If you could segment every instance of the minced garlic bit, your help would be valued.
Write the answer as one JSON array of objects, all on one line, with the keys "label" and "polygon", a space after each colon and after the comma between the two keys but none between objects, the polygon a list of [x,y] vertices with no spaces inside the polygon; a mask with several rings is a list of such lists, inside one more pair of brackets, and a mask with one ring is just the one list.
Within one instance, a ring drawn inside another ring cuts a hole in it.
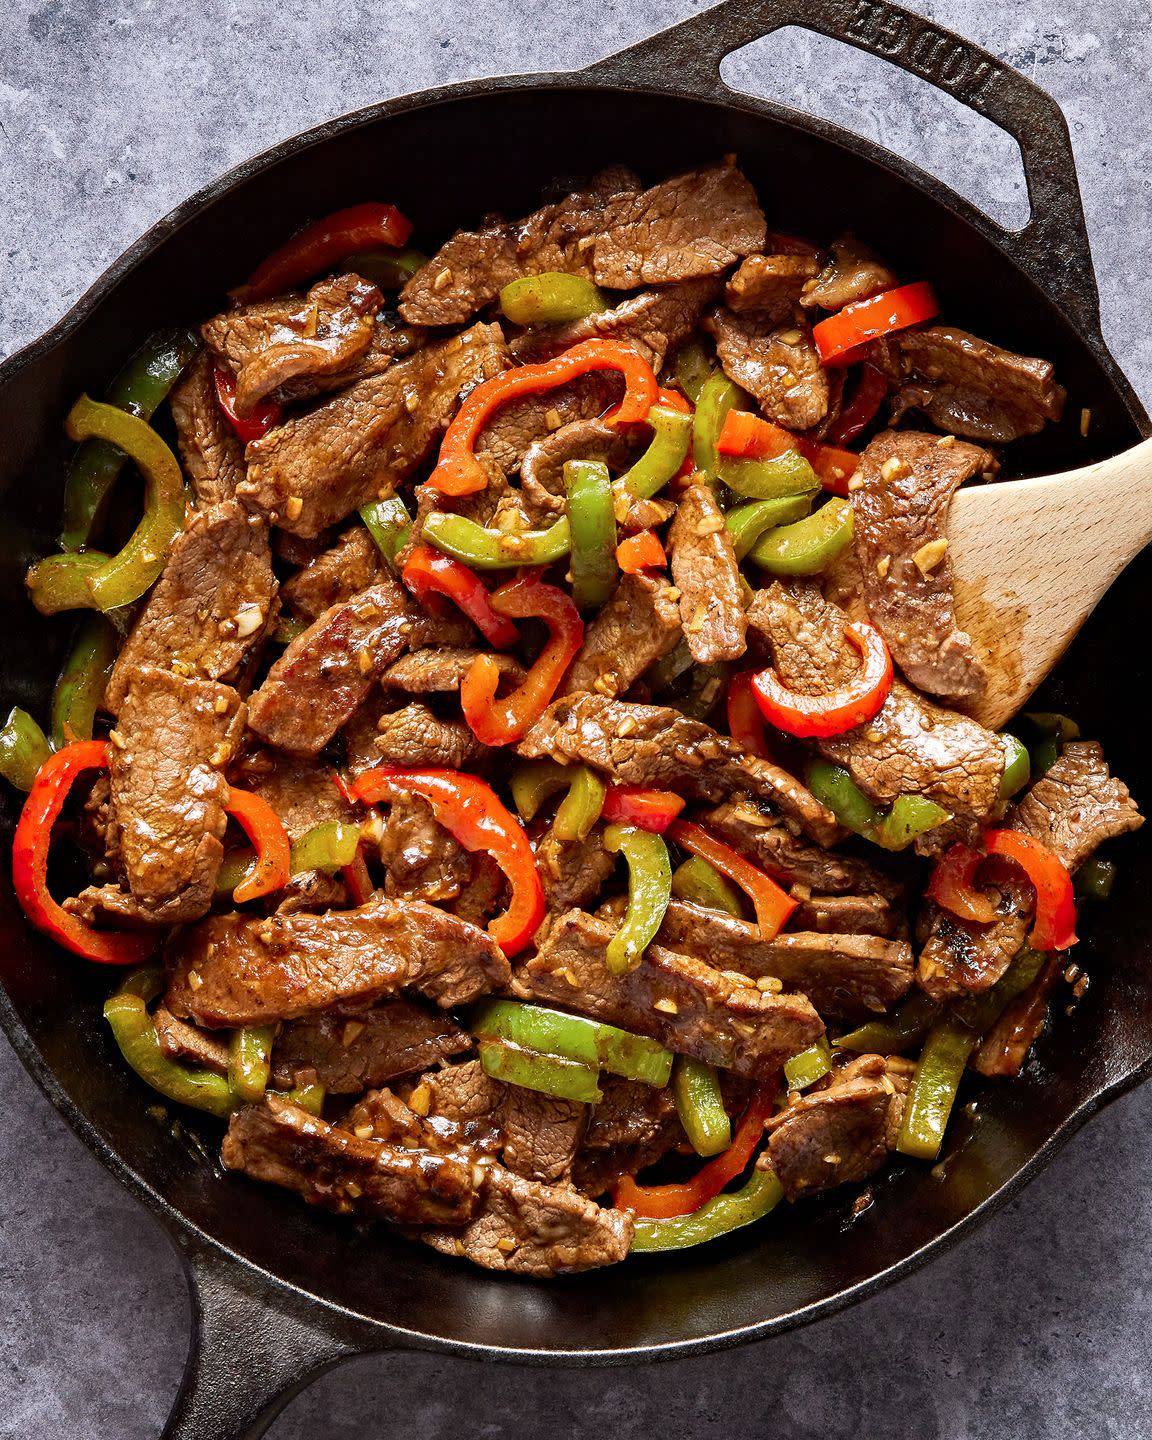
[{"label": "minced garlic bit", "polygon": [[577,253],[582,254],[595,245],[597,237],[593,235],[587,235],[580,238],[577,244]]},{"label": "minced garlic bit", "polygon": [[678,1006],[676,1002],[669,998],[661,998],[654,1002],[654,1009],[670,1015],[674,1015],[678,1014]]},{"label": "minced garlic bit", "polygon": [[109,730],[109,739],[116,748],[122,751],[126,749],[126,742],[122,734],[116,729]]},{"label": "minced garlic bit", "polygon": [[414,414],[419,410],[421,401],[419,391],[413,387],[406,390],[404,396],[404,402],[406,410],[410,414]]},{"label": "minced garlic bit", "polygon": [[449,285],[453,277],[451,269],[446,267],[437,274],[434,279],[432,285],[433,290],[438,292],[441,291]]},{"label": "minced garlic bit", "polygon": [[341,1035],[341,1046],[346,1049],[362,1034],[366,1027],[364,1021],[350,1020],[344,1024]]},{"label": "minced garlic bit", "polygon": [[948,548],[948,540],[942,537],[926,543],[913,555],[913,562],[924,578],[937,568],[944,558]]},{"label": "minced garlic bit", "polygon": [[778,994],[782,992],[783,988],[783,983],[780,978],[771,976],[764,976],[758,978],[756,982],[757,988],[766,993]]},{"label": "minced garlic bit", "polygon": [[855,492],[864,487],[865,483],[863,476],[857,470],[849,480],[847,484],[847,488],[849,492]]},{"label": "minced garlic bit", "polygon": [[220,742],[210,756],[210,764],[217,767],[221,767],[227,764],[232,757],[233,749],[232,745],[227,742]]},{"label": "minced garlic bit", "polygon": [[787,388],[791,388],[798,383],[798,378],[792,370],[786,370],[783,375],[783,382]]},{"label": "minced garlic bit", "polygon": [[593,684],[593,689],[607,697],[615,697],[618,680],[617,672],[609,671],[599,674]]},{"label": "minced garlic bit", "polygon": [[892,456],[881,465],[881,477],[886,483],[902,477],[908,473],[908,467],[898,456]]},{"label": "minced garlic bit", "polygon": [[355,1127],[354,1132],[357,1138],[364,1139],[374,1138],[374,1130],[372,1124],[366,1124]]},{"label": "minced garlic bit", "polygon": [[371,671],[374,663],[371,651],[366,648],[362,648],[357,651],[357,666],[361,674],[367,676]]},{"label": "minced garlic bit", "polygon": [[263,610],[258,604],[245,604],[235,615],[237,638],[243,639],[255,633],[261,626],[264,620]]},{"label": "minced garlic bit", "polygon": [[829,1165],[836,1165],[840,1163],[841,1157],[837,1152],[831,1152],[826,1154],[822,1157],[825,1163]]},{"label": "minced garlic bit", "polygon": [[412,1111],[421,1116],[427,1116],[430,1112],[432,1097],[431,1087],[425,1082],[421,1082],[412,1092],[407,1103]]},{"label": "minced garlic bit", "polygon": [[516,1241],[512,1238],[508,1236],[502,1236],[496,1242],[496,1248],[504,1254],[509,1254],[516,1250]]},{"label": "minced garlic bit", "polygon": [[887,554],[876,563],[876,573],[881,579],[886,578],[889,572],[891,561],[891,556]]},{"label": "minced garlic bit", "polygon": [[219,695],[214,702],[214,710],[216,714],[221,715],[225,714],[228,709],[228,701],[227,697],[223,695]]},{"label": "minced garlic bit", "polygon": [[779,341],[787,345],[794,345],[802,339],[802,333],[798,328],[794,328],[779,332],[776,337]]},{"label": "minced garlic bit", "polygon": [[701,539],[725,529],[725,521],[718,515],[704,517],[696,526],[694,533]]},{"label": "minced garlic bit", "polygon": [[356,1181],[349,1181],[345,1187],[345,1192],[350,1198],[355,1199],[360,1198],[363,1193],[362,1187]]},{"label": "minced garlic bit", "polygon": [[937,440],[937,447],[947,449],[953,448],[957,444],[955,435],[948,434],[941,437]]},{"label": "minced garlic bit", "polygon": [[547,410],[544,417],[546,425],[549,431],[555,431],[562,427],[563,420],[558,409],[553,407]]},{"label": "minced garlic bit", "polygon": [[191,989],[197,991],[203,986],[204,982],[202,977],[197,970],[190,970],[188,976],[188,982]]},{"label": "minced garlic bit", "polygon": [[1080,413],[1080,423],[1079,427],[1081,436],[1086,438],[1089,432],[1092,416],[1091,408],[1083,407]]},{"label": "minced garlic bit", "polygon": [[634,731],[636,723],[634,717],[630,715],[625,715],[617,727],[616,733],[621,738],[625,738]]},{"label": "minced garlic bit", "polygon": [[892,1095],[895,1093],[895,1088],[893,1083],[887,1074],[883,1073],[880,1078],[883,1086],[887,1094]]},{"label": "minced garlic bit", "polygon": [[303,509],[303,500],[301,496],[291,495],[288,499],[285,505],[285,517],[290,521],[296,521],[300,516]]}]

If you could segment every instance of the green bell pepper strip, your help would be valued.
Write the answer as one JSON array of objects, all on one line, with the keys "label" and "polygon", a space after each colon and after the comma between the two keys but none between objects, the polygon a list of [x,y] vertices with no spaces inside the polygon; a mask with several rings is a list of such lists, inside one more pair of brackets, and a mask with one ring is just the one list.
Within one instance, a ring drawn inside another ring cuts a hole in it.
[{"label": "green bell pepper strip", "polygon": [[427,261],[427,257],[416,249],[391,247],[359,252],[348,257],[340,263],[343,271],[361,276],[385,291],[400,289]]},{"label": "green bell pepper strip", "polygon": [[555,1097],[594,1104],[602,1099],[597,1069],[556,1055],[540,1054],[501,1040],[480,1040],[478,1046],[480,1061],[485,1074],[495,1079]]},{"label": "green bell pepper strip", "polygon": [[706,860],[699,856],[690,856],[673,873],[671,883],[672,895],[680,899],[729,914],[737,918],[743,918],[744,912],[738,889]]},{"label": "green bell pepper strip", "polygon": [[653,695],[661,694],[692,667],[694,662],[686,641],[682,636],[670,653],[653,665],[647,672],[647,682]]},{"label": "green bell pepper strip", "polygon": [[939,805],[923,796],[913,795],[902,795],[897,797],[893,804],[869,838],[885,849],[892,851],[904,850],[919,836],[939,826],[951,818],[949,812]]},{"label": "green bell pepper strip", "polygon": [[506,1000],[489,1000],[473,1013],[469,1028],[479,1039],[501,1040],[541,1055],[554,1055],[659,1088],[667,1085],[673,1066],[673,1053],[655,1040],[630,1033],[609,1024],[538,1005]]},{"label": "green bell pepper strip", "polygon": [[571,322],[610,308],[608,302],[598,287],[586,278],[564,272],[543,272],[535,275],[522,277],[503,287],[498,294],[501,312],[514,323],[525,326]]},{"label": "green bell pepper strip", "polygon": [[671,702],[680,712],[690,718],[703,721],[707,719],[726,690],[732,666],[727,662],[716,662],[697,666],[691,672],[688,691]]},{"label": "green bell pepper strip", "polygon": [[689,1140],[697,1154],[708,1157],[722,1153],[731,1145],[731,1123],[725,1108],[715,1067],[683,1055],[678,1055],[674,1067],[672,1085],[678,1117]]},{"label": "green bell pepper strip", "polygon": [[1091,857],[1078,868],[1073,877],[1074,888],[1078,894],[1102,901],[1109,897],[1116,877],[1116,866],[1114,862],[1096,857]]},{"label": "green bell pepper strip", "polygon": [[122,550],[91,568],[95,552],[50,556],[31,569],[27,581],[35,606],[46,614],[81,605],[105,611],[136,601],[157,579],[167,560],[170,546],[183,525],[185,510],[185,484],[176,457],[156,432],[141,419],[117,408],[82,396],[69,413],[64,426],[71,439],[100,438],[116,445],[135,461],[146,481],[144,515]]},{"label": "green bell pepper strip", "polygon": [[599,608],[609,597],[619,574],[615,553],[617,538],[612,486],[607,466],[603,462],[574,460],[564,463],[564,478],[568,501],[568,519],[571,535],[572,598],[580,609]]},{"label": "green bell pepper strip", "polygon": [[563,765],[549,758],[524,763],[513,773],[509,785],[518,814],[526,822],[535,818],[547,800],[562,790],[567,792],[556,813],[554,827],[558,839],[568,842],[585,839],[599,818],[603,807],[605,792],[604,782],[587,767]]},{"label": "green bell pepper strip", "polygon": [[891,1016],[871,1021],[832,1041],[833,1048],[861,1053],[899,1054],[919,1043],[941,1014],[940,1005],[922,991],[916,990]]},{"label": "green bell pepper strip", "polygon": [[82,619],[75,641],[58,679],[53,694],[51,723],[53,746],[58,749],[75,740],[89,740],[93,738],[95,716],[103,700],[104,691],[118,650],[118,636],[113,626],[102,615],[94,614]]},{"label": "green bell pepper strip", "polygon": [[1078,725],[1068,717],[1055,712],[1026,712],[1021,718],[1030,723],[1040,737],[1031,748],[1031,774],[1033,779],[1042,778],[1061,755],[1064,743],[1078,738],[1080,733]]},{"label": "green bell pepper strip", "polygon": [[839,822],[854,833],[864,836],[869,836],[884,819],[884,812],[873,805],[856,784],[847,770],[824,760],[813,760],[808,765],[806,774],[809,791],[826,807],[831,810]]},{"label": "green bell pepper strip", "polygon": [[766,535],[750,550],[750,558],[770,574],[786,576],[806,576],[822,572],[851,543],[853,535],[853,513],[850,501],[833,497],[812,515],[791,525],[779,527]]},{"label": "green bell pepper strip", "polygon": [[1016,794],[1027,784],[1030,777],[1030,758],[1026,746],[1015,736],[1009,733],[1003,733],[1000,737],[1004,744],[1005,756],[1005,766],[1001,781],[999,794],[1001,801],[1006,801]]},{"label": "green bell pepper strip", "polygon": [[435,510],[426,517],[420,534],[424,541],[474,569],[509,569],[521,566],[538,566],[550,564],[567,554],[571,548],[570,523],[567,516],[562,517],[546,530],[512,531],[507,532],[482,526],[463,515]]},{"label": "green bell pepper strip", "polygon": [[525,823],[534,819],[548,799],[570,784],[571,778],[570,767],[547,758],[522,763],[513,773],[508,783],[518,815]]},{"label": "green bell pepper strip", "polygon": [[671,867],[667,846],[659,834],[628,826],[611,823],[604,830],[604,848],[613,853],[622,852],[629,866],[628,905],[622,924],[607,946],[605,959],[607,968],[613,974],[625,974],[638,966],[646,949],[662,923],[671,895]]},{"label": "green bell pepper strip", "polygon": [[13,706],[0,733],[0,775],[16,789],[26,792],[31,790],[40,767],[52,752],[48,741],[39,725],[27,711]]},{"label": "green bell pepper strip", "polygon": [[645,421],[652,426],[653,435],[648,447],[627,471],[614,482],[614,490],[627,489],[639,499],[651,499],[678,473],[687,455],[692,435],[693,419],[690,414],[661,405],[653,405]]},{"label": "green bell pepper strip", "polygon": [[811,495],[796,495],[758,501],[732,509],[726,516],[726,525],[732,537],[737,559],[742,561],[764,534],[776,526],[789,524],[804,518],[810,513]]},{"label": "green bell pepper strip", "polygon": [[748,499],[767,500],[803,495],[815,495],[821,488],[821,482],[811,464],[794,449],[771,459],[752,459],[721,457],[717,463],[716,474],[733,493]]},{"label": "green bell pepper strip", "polygon": [[568,792],[558,808],[554,821],[553,830],[557,839],[565,844],[585,840],[602,813],[606,791],[605,782],[587,766],[570,767],[572,772]]},{"label": "green bell pepper strip", "polygon": [[[199,348],[199,338],[195,331],[174,331],[155,336],[131,359],[110,386],[106,402],[148,422]],[[125,463],[125,453],[107,440],[93,438],[83,443],[70,468],[65,487],[63,527],[59,542],[64,551],[77,551],[87,546],[103,503]]]},{"label": "green bell pepper strip", "polygon": [[321,1115],[326,1092],[324,1086],[318,1082],[309,1085],[294,1087],[287,1095],[288,1100],[316,1117]]},{"label": "green bell pepper strip", "polygon": [[237,1100],[254,1104],[263,1098],[271,1074],[271,1052],[277,1029],[276,1025],[246,1027],[234,1030],[230,1038],[228,1082]]},{"label": "green bell pepper strip", "polygon": [[692,340],[680,347],[675,354],[672,368],[677,384],[694,406],[698,403],[700,395],[706,382],[714,373],[716,368],[700,341]]},{"label": "green bell pepper strip", "polygon": [[250,847],[243,847],[227,854],[224,858],[217,876],[214,889],[214,902],[231,902],[235,889],[247,879],[256,860],[255,850]]},{"label": "green bell pepper strip", "polygon": [[804,1090],[828,1074],[832,1066],[832,1052],[828,1040],[822,1036],[815,1044],[791,1057],[784,1065],[783,1070],[788,1091]]},{"label": "green bell pepper strip", "polygon": [[722,370],[716,370],[709,377],[698,392],[692,432],[693,462],[696,470],[714,480],[717,474],[718,458],[716,446],[725,420],[729,412],[743,402],[745,393],[725,376]]},{"label": "green bell pepper strip", "polygon": [[395,495],[387,499],[365,504],[359,508],[359,513],[393,577],[398,577],[400,572],[396,557],[406,545],[411,532],[411,518],[402,500]]},{"label": "green bell pepper strip", "polygon": [[656,1252],[687,1248],[715,1239],[762,1218],[772,1211],[783,1197],[783,1189],[774,1171],[756,1169],[742,1187],[735,1192],[719,1195],[688,1215],[667,1219],[637,1218],[630,1253]]},{"label": "green bell pepper strip", "polygon": [[354,862],[362,838],[358,825],[337,821],[326,821],[312,827],[292,843],[290,851],[290,870],[293,875],[317,869],[332,876]]}]

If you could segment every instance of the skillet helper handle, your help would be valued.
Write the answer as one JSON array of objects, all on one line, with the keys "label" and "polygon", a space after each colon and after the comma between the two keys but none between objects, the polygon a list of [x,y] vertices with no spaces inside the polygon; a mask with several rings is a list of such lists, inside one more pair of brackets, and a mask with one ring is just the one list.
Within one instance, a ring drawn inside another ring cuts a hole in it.
[{"label": "skillet helper handle", "polygon": [[999,244],[1025,273],[1044,286],[1073,324],[1100,335],[1099,299],[1067,122],[1055,100],[1033,82],[978,45],[887,0],[724,0],[719,4],[586,69],[586,78],[727,100],[733,94],[720,75],[721,61],[732,52],[787,25],[809,29],[876,55],[928,81],[1008,132],[1020,145],[1031,208],[1030,222],[1018,232],[994,226]]},{"label": "skillet helper handle", "polygon": [[259,1440],[279,1413],[308,1384],[337,1363],[368,1348],[343,1328],[340,1316],[325,1312],[286,1289],[273,1289],[257,1275],[231,1260],[185,1241],[180,1243],[189,1284],[193,1313],[192,1338],[181,1387],[163,1433],[163,1440]]}]

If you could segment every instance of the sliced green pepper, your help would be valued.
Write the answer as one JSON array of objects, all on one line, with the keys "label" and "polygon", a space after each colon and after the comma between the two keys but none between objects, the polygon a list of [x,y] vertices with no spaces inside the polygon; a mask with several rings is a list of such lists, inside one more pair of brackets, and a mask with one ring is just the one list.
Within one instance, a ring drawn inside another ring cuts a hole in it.
[{"label": "sliced green pepper", "polygon": [[266,1090],[271,1070],[271,1052],[277,1029],[276,1025],[247,1027],[234,1030],[230,1039],[228,1082],[236,1098],[250,1104],[261,1100]]},{"label": "sliced green pepper", "polygon": [[693,422],[693,460],[695,469],[713,479],[717,476],[718,458],[716,446],[727,415],[744,400],[744,392],[729,380],[721,370],[717,370],[705,381],[698,394]]},{"label": "sliced green pepper", "polygon": [[703,721],[707,719],[726,690],[731,668],[729,662],[715,662],[697,666],[691,671],[690,682],[686,691],[669,702],[679,711],[690,718]]},{"label": "sliced green pepper", "polygon": [[255,850],[250,847],[243,847],[225,855],[217,875],[214,890],[214,900],[218,902],[226,902],[231,900],[234,890],[247,879],[256,860]]},{"label": "sliced green pepper", "polygon": [[54,748],[58,749],[75,740],[91,740],[93,736],[95,714],[103,701],[104,691],[117,653],[118,639],[115,629],[102,615],[94,614],[82,620],[75,641],[55,686],[52,705],[52,735]]},{"label": "sliced green pepper", "polygon": [[1027,784],[1030,777],[1030,758],[1026,746],[1015,736],[1009,733],[1003,733],[1000,738],[1003,742],[1005,751],[1005,766],[1001,781],[999,794],[1001,801],[1006,801],[1016,794]]},{"label": "sliced green pepper", "polygon": [[923,992],[916,990],[893,1014],[882,1019],[873,1020],[832,1041],[834,1048],[851,1050],[858,1053],[899,1054],[919,1043],[940,1015],[940,1005]]},{"label": "sliced green pepper", "polygon": [[771,574],[789,576],[806,576],[821,572],[851,543],[853,534],[853,513],[851,504],[847,499],[833,498],[808,518],[769,532],[750,550],[750,559]]},{"label": "sliced green pepper", "polygon": [[713,1156],[727,1150],[731,1143],[731,1123],[725,1108],[715,1067],[683,1055],[678,1055],[673,1074],[673,1090],[678,1116],[694,1150],[701,1156]]},{"label": "sliced green pepper", "polygon": [[407,543],[411,530],[411,518],[402,500],[396,496],[360,506],[359,513],[392,575],[399,576],[397,556]]},{"label": "sliced green pepper", "polygon": [[889,811],[869,837],[883,848],[893,851],[905,849],[919,836],[936,828],[951,818],[949,812],[939,805],[923,796],[913,795],[900,795],[893,803]]},{"label": "sliced green pepper", "polygon": [[810,463],[796,451],[791,450],[771,459],[749,459],[721,456],[717,468],[718,476],[733,493],[749,499],[768,500],[805,494],[813,495],[821,489],[821,482]]},{"label": "sliced green pepper", "polygon": [[597,286],[586,278],[564,272],[543,272],[536,275],[522,277],[503,287],[498,295],[501,312],[515,324],[526,326],[570,322],[607,309],[609,303]]},{"label": "sliced green pepper", "polygon": [[697,404],[704,385],[714,372],[716,367],[699,340],[691,340],[678,349],[673,360],[673,371],[677,384],[693,405]]},{"label": "sliced green pepper", "polygon": [[615,556],[616,532],[612,485],[607,466],[601,462],[573,460],[565,463],[564,472],[571,540],[572,598],[580,609],[597,609],[609,598],[619,573]]},{"label": "sliced green pepper", "polygon": [[606,783],[587,766],[570,767],[571,775],[568,791],[556,812],[553,828],[557,840],[566,843],[584,841],[600,817],[606,793]]},{"label": "sliced green pepper", "polygon": [[552,759],[545,758],[520,764],[510,777],[509,786],[519,817],[526,822],[534,819],[548,799],[567,786],[571,779],[570,768]]},{"label": "sliced green pepper", "polygon": [[673,872],[670,889],[675,897],[740,918],[744,915],[739,892],[736,887],[707,861],[699,856],[691,856]]},{"label": "sliced green pepper", "polygon": [[293,875],[317,869],[331,875],[354,863],[361,839],[358,825],[337,821],[326,821],[314,826],[292,843],[290,853],[290,870]]},{"label": "sliced green pepper", "polygon": [[547,1007],[514,1001],[496,1000],[484,1003],[472,1016],[470,1029],[478,1038],[501,1040],[538,1054],[555,1055],[661,1089],[669,1082],[674,1054],[656,1041],[609,1025]]},{"label": "sliced green pepper", "polygon": [[288,1100],[315,1116],[319,1117],[322,1112],[325,1096],[325,1087],[318,1082],[309,1085],[294,1087],[288,1094]]},{"label": "sliced green pepper", "polygon": [[627,909],[621,926],[607,946],[606,965],[612,974],[624,974],[638,966],[646,949],[662,923],[671,895],[671,867],[667,845],[658,834],[619,824],[610,824],[604,830],[604,847],[612,853],[623,852],[629,869]]},{"label": "sliced green pepper", "polygon": [[341,262],[342,270],[362,277],[385,291],[400,289],[427,261],[427,257],[417,250],[392,247],[383,247],[375,250],[359,252]]},{"label": "sliced green pepper", "polygon": [[1078,868],[1073,877],[1074,887],[1078,894],[1102,901],[1110,896],[1116,876],[1116,866],[1114,862],[1096,857],[1091,857]]},{"label": "sliced green pepper", "polygon": [[475,569],[502,569],[550,564],[568,553],[570,548],[570,522],[566,515],[545,530],[509,532],[482,526],[462,515],[437,510],[427,516],[422,527],[421,538],[443,552]]},{"label": "sliced green pepper", "polygon": [[689,1215],[659,1220],[640,1218],[636,1220],[631,1252],[639,1253],[688,1248],[722,1236],[762,1218],[772,1211],[783,1197],[783,1189],[774,1171],[757,1169],[738,1191],[717,1196]]},{"label": "sliced green pepper", "polygon": [[869,836],[884,819],[884,813],[870,802],[846,769],[823,760],[812,760],[807,767],[807,783],[812,794],[835,815],[840,824],[857,834]]},{"label": "sliced green pepper", "polygon": [[[165,332],[150,339],[128,363],[112,383],[107,394],[107,402],[148,422],[198,349],[200,337],[193,331]],[[65,487],[63,529],[58,541],[64,551],[77,551],[88,545],[104,500],[125,464],[125,453],[107,440],[93,438],[83,443],[70,468]]]},{"label": "sliced green pepper", "polygon": [[0,773],[6,781],[17,789],[26,792],[31,790],[40,767],[49,756],[50,746],[39,724],[25,710],[13,706],[0,733]]},{"label": "sliced green pepper", "polygon": [[539,1054],[502,1040],[481,1040],[477,1046],[483,1071],[492,1078],[559,1098],[596,1104],[603,1098],[595,1068],[555,1055]]},{"label": "sliced green pepper", "polygon": [[654,428],[650,445],[628,470],[614,482],[614,489],[627,489],[639,499],[652,498],[678,473],[687,454],[692,432],[693,420],[691,415],[664,405],[653,405],[646,420]]},{"label": "sliced green pepper", "polygon": [[783,1067],[785,1080],[789,1091],[806,1089],[828,1074],[832,1066],[832,1052],[828,1040],[822,1036],[815,1044],[790,1058]]},{"label": "sliced green pepper", "polygon": [[653,665],[646,673],[650,690],[654,696],[662,693],[693,666],[694,661],[685,639],[681,637],[671,652]]},{"label": "sliced green pepper", "polygon": [[811,508],[812,496],[805,494],[784,496],[773,499],[757,501],[733,509],[726,515],[726,525],[732,536],[737,559],[742,561],[764,534],[777,526],[793,523],[807,516]]},{"label": "sliced green pepper", "polygon": [[1078,738],[1080,733],[1078,725],[1071,718],[1055,712],[1027,712],[1020,718],[1030,723],[1040,737],[1031,748],[1031,774],[1034,779],[1042,778],[1061,755],[1064,743]]}]

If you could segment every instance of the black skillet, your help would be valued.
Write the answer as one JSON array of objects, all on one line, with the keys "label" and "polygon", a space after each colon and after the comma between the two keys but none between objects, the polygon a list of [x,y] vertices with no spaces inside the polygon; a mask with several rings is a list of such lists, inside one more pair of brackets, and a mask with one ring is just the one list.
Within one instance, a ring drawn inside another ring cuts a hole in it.
[{"label": "black skillet", "polygon": [[[946,317],[1003,343],[1052,358],[1071,393],[1068,420],[1017,453],[1020,468],[1042,472],[1118,451],[1149,431],[1149,420],[1106,347],[1066,123],[1052,99],[989,53],[883,0],[730,0],[583,72],[486,80],[396,99],[321,126],[250,161],[176,210],[133,247],[49,334],[0,367],[0,485],[2,491],[0,694],[43,714],[69,629],[35,620],[20,583],[28,560],[52,547],[68,448],[60,423],[77,392],[99,389],[150,330],[216,312],[226,288],[304,219],[370,197],[393,199],[412,218],[424,246],[491,209],[525,214],[542,194],[611,161],[631,162],[648,180],[734,150],[779,227],[829,239],[850,223],[909,276],[935,279]],[[219,1125],[184,1114],[175,1125],[149,1116],[150,1096],[119,1060],[98,1010],[113,976],[56,950],[26,928],[5,882],[0,898],[0,1019],[23,1062],[92,1151],[161,1217],[184,1256],[194,1301],[194,1336],[184,1384],[165,1435],[191,1440],[258,1435],[307,1380],[347,1355],[409,1346],[523,1362],[619,1364],[691,1354],[773,1334],[841,1308],[923,1263],[1017,1191],[1091,1114],[1152,1071],[1152,964],[1141,895],[1152,883],[1149,831],[1125,843],[1121,881],[1110,904],[1093,917],[1086,959],[1094,982],[1070,1020],[1061,1012],[1022,1080],[979,1095],[978,1118],[956,1125],[943,1175],[907,1165],[877,1184],[876,1204],[850,1226],[843,1196],[810,1203],[700,1251],[542,1284],[493,1277],[400,1240],[382,1227],[366,1233],[215,1168]],[[1009,233],[917,168],[829,124],[729,90],[718,73],[725,55],[787,24],[800,24],[873,52],[930,81],[1009,131],[1021,144],[1033,216],[1025,230]],[[1076,714],[1140,797],[1152,794],[1149,749],[1117,712],[1117,693],[1142,693],[1144,653],[1118,641],[1142,614],[1149,561],[1138,560],[1106,599],[1050,687],[1052,702]],[[1090,441],[1078,434],[1081,407],[1092,409]],[[10,835],[15,805],[5,796],[4,822]]]}]

